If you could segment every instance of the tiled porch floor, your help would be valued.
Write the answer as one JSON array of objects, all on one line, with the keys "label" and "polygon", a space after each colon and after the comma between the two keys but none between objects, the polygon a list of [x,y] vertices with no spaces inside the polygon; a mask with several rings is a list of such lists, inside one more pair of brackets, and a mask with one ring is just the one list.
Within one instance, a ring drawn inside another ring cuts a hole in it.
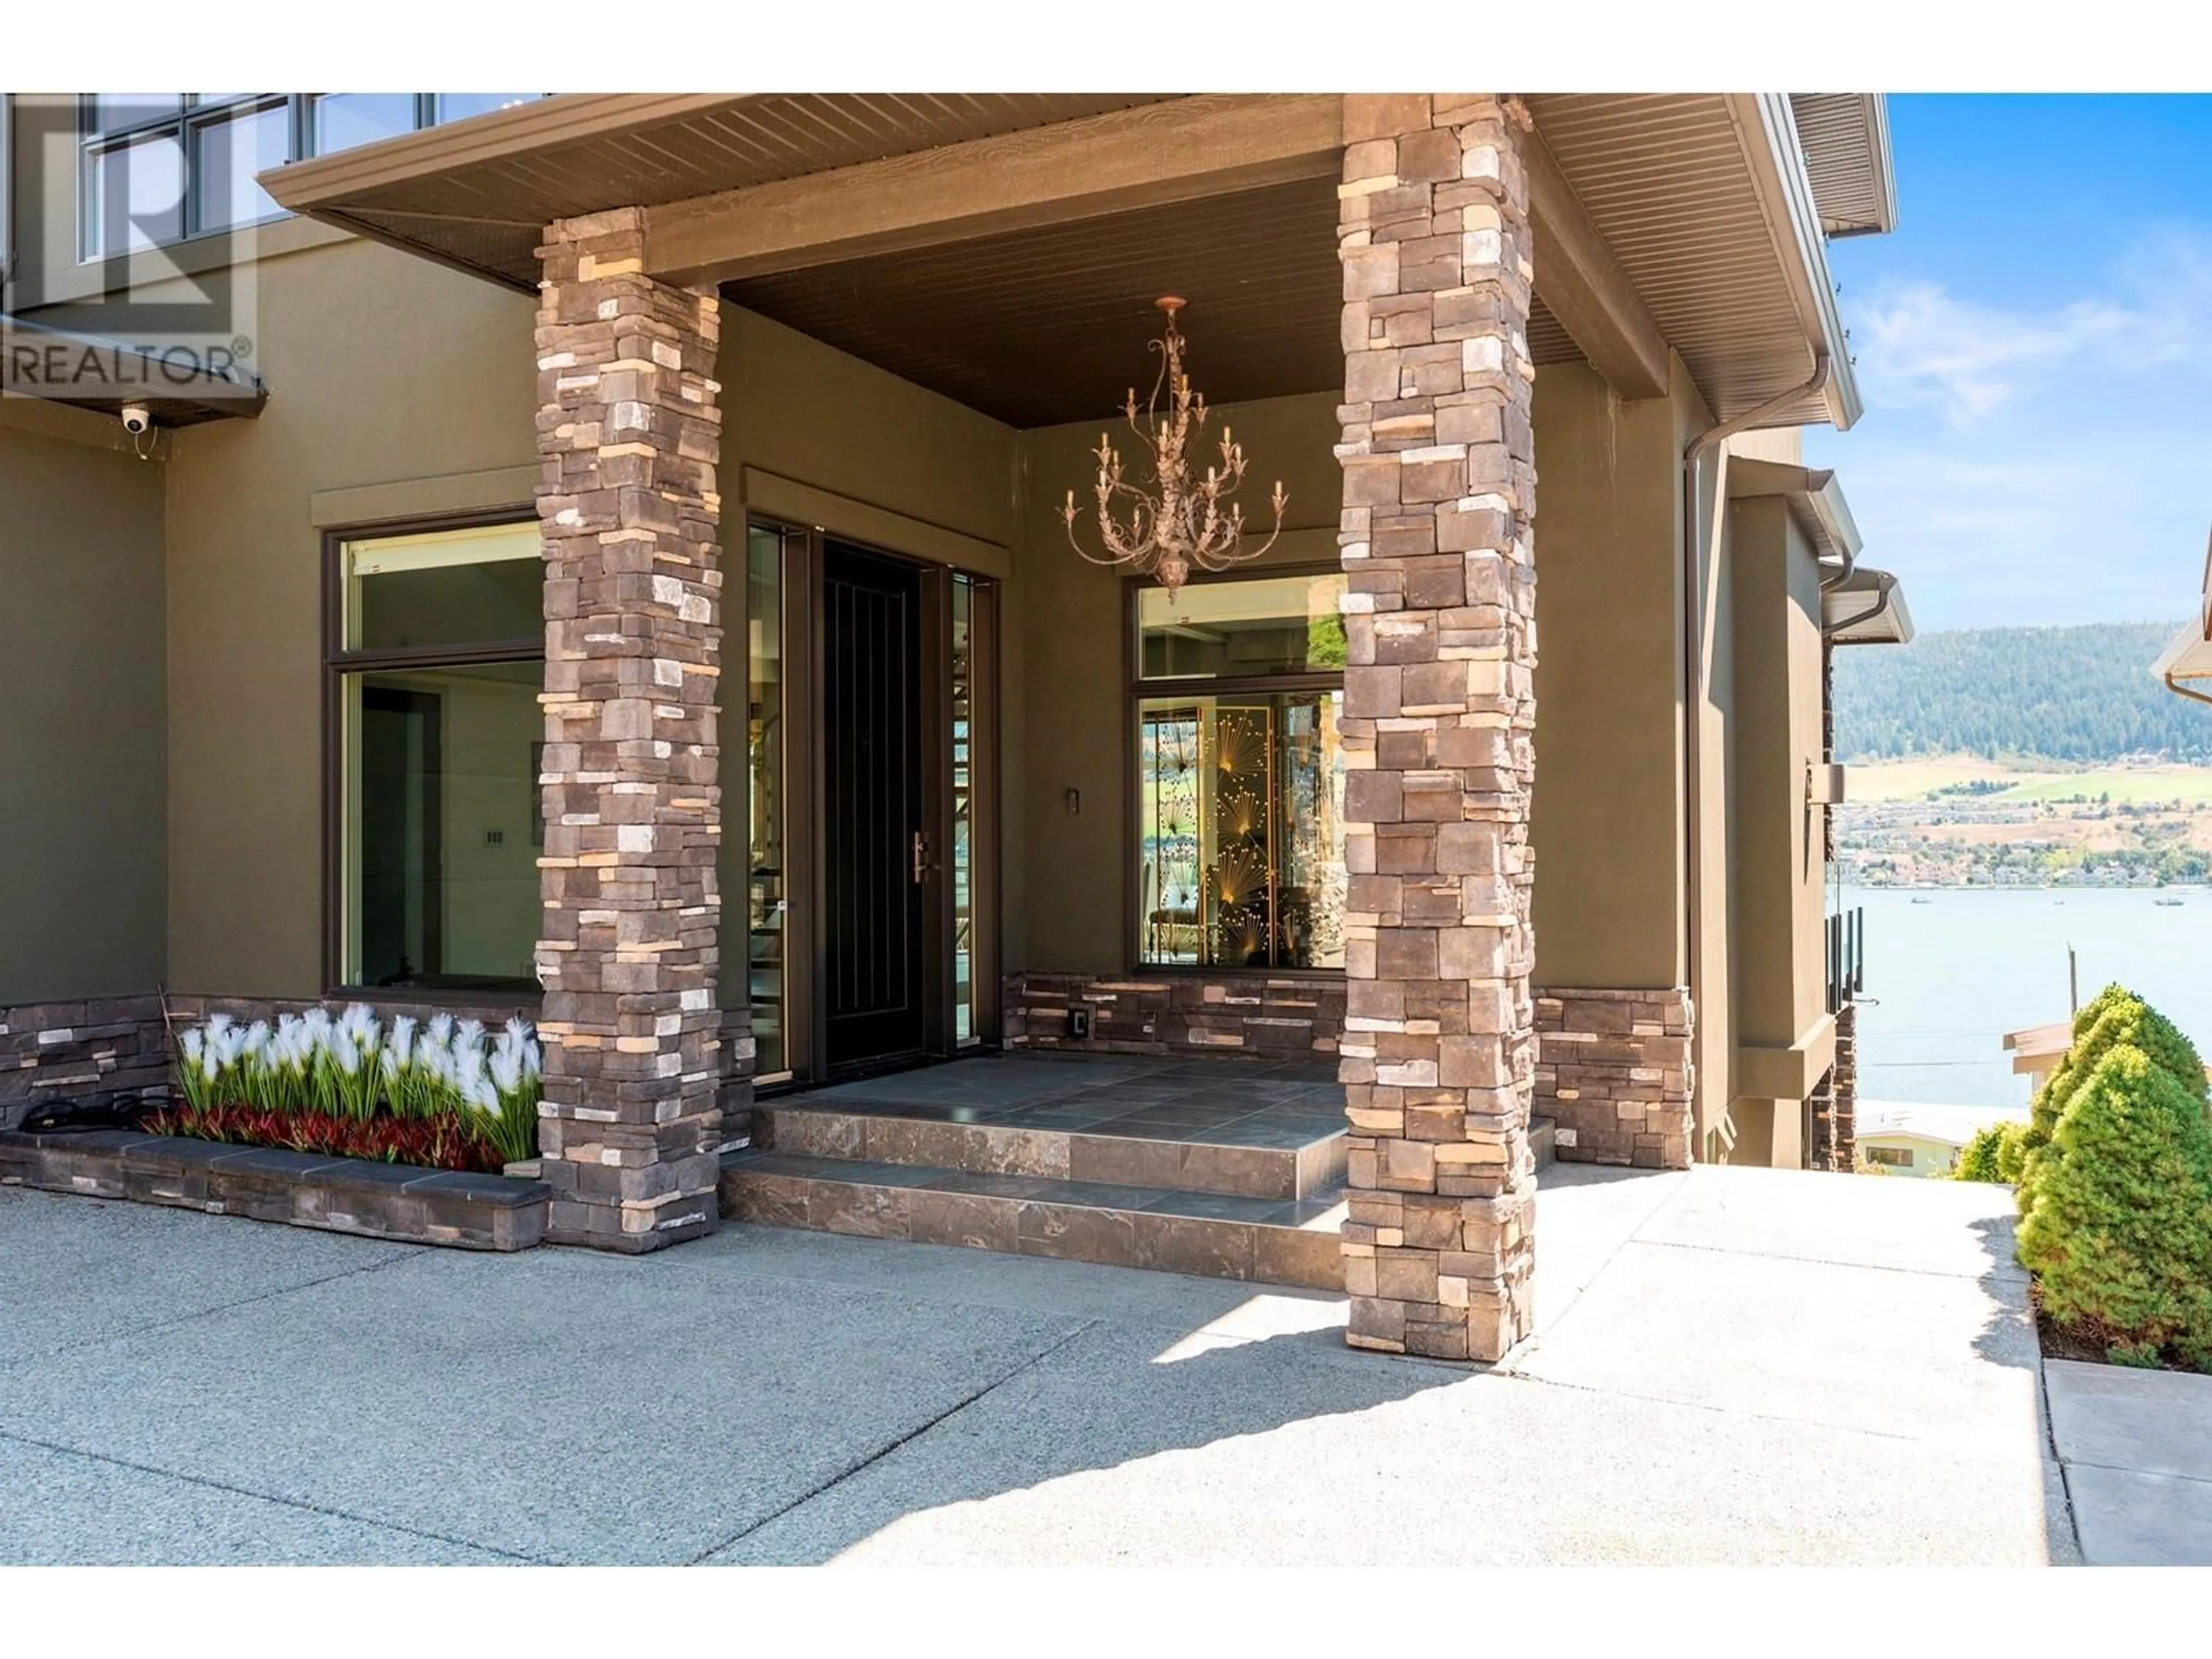
[{"label": "tiled porch floor", "polygon": [[1345,1129],[1341,1090],[1332,1062],[1304,1060],[1260,1061],[1104,1055],[1011,1054],[978,1057],[782,1097],[775,1103],[861,1115],[1263,1148],[1295,1148]]}]

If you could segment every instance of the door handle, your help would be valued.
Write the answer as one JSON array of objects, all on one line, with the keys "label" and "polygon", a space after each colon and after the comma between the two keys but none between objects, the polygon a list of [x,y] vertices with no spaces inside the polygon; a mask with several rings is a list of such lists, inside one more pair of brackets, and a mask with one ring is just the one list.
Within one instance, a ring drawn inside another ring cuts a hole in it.
[{"label": "door handle", "polygon": [[928,869],[927,839],[925,832],[917,830],[912,835],[912,881],[916,885],[924,884]]}]

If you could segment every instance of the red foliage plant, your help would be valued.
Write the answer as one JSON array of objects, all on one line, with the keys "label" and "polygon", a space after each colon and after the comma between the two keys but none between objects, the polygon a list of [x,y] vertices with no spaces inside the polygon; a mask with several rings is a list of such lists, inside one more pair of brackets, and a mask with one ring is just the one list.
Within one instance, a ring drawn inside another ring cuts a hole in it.
[{"label": "red foliage plant", "polygon": [[285,1113],[228,1103],[197,1109],[178,1102],[149,1115],[143,1122],[148,1133],[452,1170],[497,1173],[503,1168],[503,1156],[489,1140],[454,1114],[404,1119],[381,1114],[362,1120],[317,1113]]}]

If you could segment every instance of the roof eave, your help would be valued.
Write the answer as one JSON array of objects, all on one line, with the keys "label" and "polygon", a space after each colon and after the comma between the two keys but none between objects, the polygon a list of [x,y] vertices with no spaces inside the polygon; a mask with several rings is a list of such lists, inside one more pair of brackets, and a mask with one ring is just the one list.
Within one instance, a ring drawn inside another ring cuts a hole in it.
[{"label": "roof eave", "polygon": [[1835,302],[1835,285],[1826,259],[1826,242],[1806,164],[1786,94],[1747,94],[1731,96],[1775,246],[1806,331],[1808,354],[1826,353],[1832,367],[1823,398],[1827,421],[1838,430],[1850,429],[1864,412],[1844,328]]}]

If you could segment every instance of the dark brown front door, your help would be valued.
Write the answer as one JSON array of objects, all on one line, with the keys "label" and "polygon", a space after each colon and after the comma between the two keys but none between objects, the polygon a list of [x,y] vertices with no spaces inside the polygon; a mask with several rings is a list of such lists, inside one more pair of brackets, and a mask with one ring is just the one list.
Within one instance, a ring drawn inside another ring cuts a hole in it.
[{"label": "dark brown front door", "polygon": [[824,1061],[833,1074],[893,1066],[922,1058],[926,1039],[924,885],[926,873],[922,648],[921,574],[915,568],[830,541],[823,549],[823,691]]}]

